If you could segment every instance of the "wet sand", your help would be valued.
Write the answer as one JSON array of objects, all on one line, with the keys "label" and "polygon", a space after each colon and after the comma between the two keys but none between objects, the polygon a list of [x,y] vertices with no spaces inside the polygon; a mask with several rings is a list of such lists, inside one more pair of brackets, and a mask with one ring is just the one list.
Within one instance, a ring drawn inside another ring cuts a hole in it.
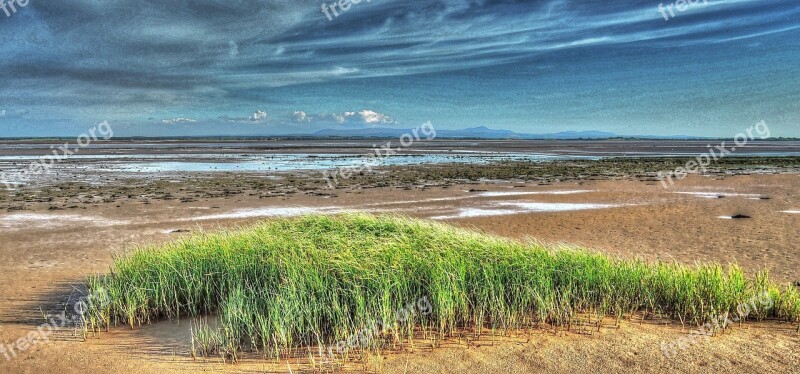
[{"label": "wet sand", "polygon": [[[61,310],[86,274],[107,272],[114,255],[143,244],[163,242],[196,231],[244,225],[262,219],[316,212],[334,213],[351,210],[404,214],[416,217],[436,219],[508,237],[578,245],[619,256],[691,263],[709,261],[740,264],[748,273],[767,267],[777,282],[800,281],[800,174],[791,172],[735,175],[725,172],[711,177],[691,176],[667,190],[647,176],[625,176],[528,182],[493,180],[436,183],[412,182],[366,188],[349,186],[334,190],[293,188],[288,194],[260,191],[255,187],[233,189],[231,180],[203,179],[207,184],[172,182],[148,186],[154,195],[107,191],[108,186],[66,186],[61,190],[74,196],[34,193],[36,199],[12,202],[0,218],[0,280],[4,284],[0,309],[0,342],[11,343],[42,324],[42,311]],[[660,351],[660,343],[687,335],[679,324],[633,318],[618,326],[608,319],[598,331],[555,331],[546,329],[475,339],[469,334],[444,342],[436,349],[423,342],[411,352],[389,352],[380,360],[351,366],[354,371],[381,369],[386,372],[580,372],[611,371],[648,372],[674,370],[699,373],[712,370],[796,372],[800,360],[799,339],[794,326],[774,322],[738,327],[667,360]],[[48,344],[40,343],[8,361],[0,355],[0,372],[130,373],[183,372],[285,372],[300,372],[302,359],[279,363],[251,358],[237,365],[222,364],[220,359],[194,360],[189,357],[189,323],[161,322],[132,331],[122,326],[83,343],[68,329],[56,333]],[[719,218],[743,214],[753,218],[735,220]]]}]

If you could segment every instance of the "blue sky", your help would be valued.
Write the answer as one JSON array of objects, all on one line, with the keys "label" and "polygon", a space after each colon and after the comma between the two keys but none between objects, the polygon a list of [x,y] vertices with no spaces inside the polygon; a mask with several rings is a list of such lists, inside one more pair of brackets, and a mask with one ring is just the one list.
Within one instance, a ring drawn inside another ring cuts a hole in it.
[{"label": "blue sky", "polygon": [[[793,0],[696,0],[681,11],[672,3],[653,0],[612,1],[448,1],[363,0],[329,19],[321,9],[323,1],[165,0],[32,0],[8,16],[0,9],[0,136],[75,136],[105,120],[112,124],[116,136],[214,135],[270,135],[311,132],[326,128],[394,127],[413,128],[429,120],[439,129],[486,126],[528,133],[599,130],[621,134],[686,135],[731,137],[764,119],[775,136],[800,136],[800,2]],[[658,9],[661,3],[669,21]]]}]

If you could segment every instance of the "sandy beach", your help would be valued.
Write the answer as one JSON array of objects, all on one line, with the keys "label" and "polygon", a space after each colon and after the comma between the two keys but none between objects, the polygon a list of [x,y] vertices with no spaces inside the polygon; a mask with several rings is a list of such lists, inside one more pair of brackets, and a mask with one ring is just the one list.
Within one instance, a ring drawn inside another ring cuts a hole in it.
[{"label": "sandy beach", "polygon": [[[800,218],[800,174],[785,172],[736,175],[692,176],[667,189],[653,179],[615,177],[579,179],[549,183],[493,180],[403,185],[366,188],[317,189],[265,196],[263,191],[240,189],[227,193],[216,188],[233,182],[222,177],[210,178],[204,188],[184,182],[158,183],[161,198],[143,193],[125,195],[118,190],[114,199],[98,197],[108,187],[63,186],[63,190],[81,193],[61,201],[59,195],[25,201],[22,209],[14,202],[0,216],[0,280],[5,284],[0,311],[0,342],[12,342],[42,324],[43,311],[59,311],[80,293],[85,275],[107,272],[114,256],[142,245],[165,242],[197,231],[244,226],[264,219],[316,213],[334,214],[351,211],[399,214],[445,222],[511,238],[579,246],[625,258],[693,264],[709,262],[736,263],[749,272],[768,268],[774,280],[787,283],[800,281],[798,253]],[[689,372],[762,370],[791,373],[800,361],[796,326],[774,322],[734,328],[669,360],[663,356],[659,343],[688,334],[688,329],[673,321],[638,319],[633,315],[619,325],[608,319],[598,330],[578,331],[543,329],[474,338],[469,335],[443,342],[436,349],[424,344],[407,351],[387,352],[380,361],[356,362],[349,370],[395,372],[461,372],[469,368],[489,372],[559,371],[574,368],[651,372],[655,370],[678,370]],[[47,343],[42,342],[0,364],[13,372],[40,372],[43,368],[65,372],[289,372],[303,372],[303,359],[275,363],[252,357],[232,366],[213,359],[189,358],[189,322],[166,321],[132,330],[120,326],[83,342],[75,327],[58,330]],[[50,190],[44,188],[31,195],[36,196]],[[728,219],[741,214],[748,219]],[[180,196],[190,189],[192,196]]]},{"label": "sandy beach", "polygon": [[599,1],[319,0],[40,1],[0,0],[0,285],[0,374],[345,373],[798,373],[800,369],[800,28],[798,0],[675,1],[614,4]]}]

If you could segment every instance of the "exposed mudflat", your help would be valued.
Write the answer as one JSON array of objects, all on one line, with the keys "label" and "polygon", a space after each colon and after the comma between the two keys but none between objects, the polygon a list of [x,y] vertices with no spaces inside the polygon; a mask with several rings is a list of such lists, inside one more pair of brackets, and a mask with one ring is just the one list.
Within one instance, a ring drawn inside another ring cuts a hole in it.
[{"label": "exposed mudflat", "polygon": [[[163,242],[200,230],[230,227],[272,217],[359,210],[436,219],[514,238],[569,243],[620,256],[687,263],[706,262],[737,263],[749,272],[767,267],[775,280],[788,283],[800,280],[800,176],[797,159],[730,159],[716,165],[710,176],[691,176],[666,189],[654,178],[656,171],[672,169],[681,162],[671,159],[605,161],[576,160],[535,163],[518,162],[462,167],[427,165],[413,168],[389,167],[344,181],[337,189],[329,189],[314,173],[288,173],[275,175],[186,173],[151,179],[128,178],[93,184],[84,182],[45,184],[3,194],[0,227],[0,298],[0,343],[10,344],[42,324],[42,312],[62,310],[86,274],[108,271],[114,255],[142,244]],[[525,332],[509,332],[503,336],[465,334],[440,343],[435,350],[428,341],[348,366],[349,371],[380,370],[387,372],[598,372],[729,371],[798,372],[800,339],[795,326],[774,322],[739,326],[668,359],[661,354],[660,345],[689,334],[677,323],[626,316],[621,326],[608,319],[599,328],[578,326],[568,332],[546,328]],[[82,343],[68,327],[7,361],[0,353],[0,371],[27,373],[56,372],[72,373],[275,372],[300,372],[307,367],[301,357],[277,363],[252,357],[234,366],[217,359],[193,360],[189,355],[189,323],[167,321],[133,330],[121,327]],[[719,219],[744,214],[751,219]]]}]

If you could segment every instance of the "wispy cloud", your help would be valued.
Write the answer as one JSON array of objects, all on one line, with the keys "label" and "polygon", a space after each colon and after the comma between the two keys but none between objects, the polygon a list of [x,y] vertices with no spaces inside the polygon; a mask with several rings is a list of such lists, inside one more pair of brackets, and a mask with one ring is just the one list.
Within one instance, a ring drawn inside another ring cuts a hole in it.
[{"label": "wispy cloud", "polygon": [[[287,119],[287,123],[336,122],[376,125],[419,120],[418,113],[443,110],[441,117],[423,116],[438,123],[487,122],[493,119],[520,127],[542,117],[542,122],[590,126],[597,117],[627,124],[652,123],[663,131],[665,118],[679,131],[695,128],[697,109],[678,114],[661,108],[666,98],[704,97],[703,89],[726,90],[744,66],[762,66],[766,50],[776,65],[746,76],[779,87],[759,98],[731,97],[736,92],[717,92],[726,101],[769,102],[776,107],[743,108],[738,111],[793,113],[797,95],[777,77],[796,66],[799,8],[796,0],[711,0],[709,4],[665,23],[653,0],[634,0],[621,3],[555,0],[506,1],[420,0],[375,1],[353,8],[331,21],[321,12],[319,0],[267,1],[176,0],[159,3],[158,9],[132,0],[107,1],[73,0],[32,2],[24,11],[0,23],[0,34],[9,36],[0,55],[0,69],[4,73],[0,96],[6,105],[26,107],[39,118],[67,118],[78,121],[119,115],[120,120],[143,121],[149,116],[166,117],[173,113],[191,113],[198,118],[221,118],[235,108],[249,124],[249,110],[283,114],[297,107],[329,114]],[[339,110],[377,106],[395,116]],[[578,73],[603,83],[587,87],[585,79],[576,79],[572,67],[580,67]],[[741,53],[751,43],[761,43],[762,49],[752,55]],[[701,116],[714,118],[727,107],[708,108]],[[648,78],[664,73],[661,85],[676,85],[659,88]],[[568,113],[574,108],[584,114],[561,119],[556,113]],[[687,70],[694,63],[692,76],[665,76]],[[463,110],[465,106],[487,108],[479,112]],[[271,123],[277,116],[252,122]],[[783,115],[790,124],[797,116]],[[680,54],[682,67],[673,65]],[[714,66],[699,62],[714,59]]]},{"label": "wispy cloud", "polygon": [[21,118],[25,115],[28,114],[28,111],[21,111],[6,109],[0,109],[0,120],[5,119],[10,119]]}]

